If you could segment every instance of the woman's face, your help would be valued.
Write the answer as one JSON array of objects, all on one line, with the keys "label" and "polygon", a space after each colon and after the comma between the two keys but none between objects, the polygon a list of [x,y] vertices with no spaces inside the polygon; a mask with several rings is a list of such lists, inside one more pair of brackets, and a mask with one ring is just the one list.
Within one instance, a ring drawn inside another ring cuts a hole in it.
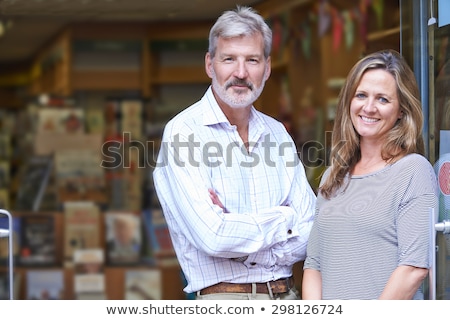
[{"label": "woman's face", "polygon": [[393,76],[385,70],[379,69],[374,69],[368,71],[363,75],[350,104],[350,109],[351,119],[354,127],[360,136],[360,141],[370,141],[378,143],[382,143],[386,134],[393,128],[396,123],[402,116],[398,98],[396,82]]}]

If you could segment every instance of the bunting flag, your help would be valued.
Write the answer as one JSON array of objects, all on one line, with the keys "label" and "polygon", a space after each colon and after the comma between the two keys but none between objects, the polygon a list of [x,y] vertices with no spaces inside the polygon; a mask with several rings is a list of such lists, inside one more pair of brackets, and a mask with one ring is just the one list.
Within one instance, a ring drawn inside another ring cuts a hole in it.
[{"label": "bunting flag", "polygon": [[333,50],[336,52],[339,48],[342,40],[343,30],[343,20],[341,16],[337,10],[333,8],[331,9],[332,15],[332,20],[333,28],[332,26],[333,32]]},{"label": "bunting flag", "polygon": [[[312,25],[316,23],[318,36],[322,37],[326,34],[331,31],[333,51],[338,51],[345,39],[345,46],[348,51],[355,43],[356,32],[358,32],[360,40],[363,46],[367,48],[368,24],[368,16],[369,8],[373,9],[376,15],[378,25],[382,25],[384,10],[384,0],[359,0],[354,7],[348,8],[344,10],[339,10],[331,4],[329,0],[320,0],[320,2],[313,7],[305,18],[289,31],[292,32],[295,54],[303,54],[306,58],[310,58],[311,54],[312,38]],[[273,49],[276,53],[284,47],[287,25],[281,16],[277,16],[270,21],[273,23]],[[356,24],[358,24],[358,31],[356,31]]]},{"label": "bunting flag", "polygon": [[310,23],[304,22],[302,25],[302,37],[301,41],[302,51],[305,57],[308,59],[311,57],[311,36],[312,38],[311,32],[311,28],[309,24]]},{"label": "bunting flag", "polygon": [[272,39],[272,51],[275,56],[278,57],[280,53],[283,41],[283,28],[281,20],[279,16],[275,16],[272,20],[272,30],[273,34]]},{"label": "bunting flag", "polygon": [[383,26],[383,22],[384,4],[384,0],[372,0],[371,6],[374,11],[376,16],[377,24],[377,25],[380,30]]},{"label": "bunting flag", "polygon": [[279,59],[283,58],[283,53],[290,37],[291,36],[289,27],[289,16],[286,11],[285,13],[277,15],[273,17],[268,21],[271,26],[272,32],[272,51],[274,56]]},{"label": "bunting flag", "polygon": [[346,48],[349,49],[353,46],[354,40],[354,24],[353,17],[351,12],[346,10],[342,14],[342,15],[344,22],[344,30],[345,38]]},{"label": "bunting flag", "polygon": [[367,33],[368,13],[368,9],[369,1],[371,0],[360,0],[358,13],[359,19],[359,32],[361,41],[364,47],[367,47]]},{"label": "bunting flag", "polygon": [[330,6],[327,0],[321,0],[318,10],[318,31],[319,37],[323,36],[327,33],[330,28],[331,22],[330,10]]}]

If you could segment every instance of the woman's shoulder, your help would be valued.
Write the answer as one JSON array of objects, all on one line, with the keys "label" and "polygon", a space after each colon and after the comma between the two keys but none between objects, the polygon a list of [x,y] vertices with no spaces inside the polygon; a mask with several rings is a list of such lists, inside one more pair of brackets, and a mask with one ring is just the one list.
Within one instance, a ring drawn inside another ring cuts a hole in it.
[{"label": "woman's shoulder", "polygon": [[428,159],[422,155],[418,154],[410,154],[405,156],[394,164],[392,167],[396,168],[397,176],[398,178],[402,177],[408,181],[415,180],[421,181],[423,184],[426,180],[435,183],[436,179],[436,175],[434,169],[432,165]]},{"label": "woman's shoulder", "polygon": [[432,168],[432,166],[428,159],[424,156],[420,154],[414,153],[406,155],[396,162],[400,165],[411,167],[418,167],[422,168],[426,167],[428,168]]},{"label": "woman's shoulder", "polygon": [[320,183],[319,185],[321,186],[327,178],[329,175],[331,171],[331,166],[326,166],[320,177]]}]

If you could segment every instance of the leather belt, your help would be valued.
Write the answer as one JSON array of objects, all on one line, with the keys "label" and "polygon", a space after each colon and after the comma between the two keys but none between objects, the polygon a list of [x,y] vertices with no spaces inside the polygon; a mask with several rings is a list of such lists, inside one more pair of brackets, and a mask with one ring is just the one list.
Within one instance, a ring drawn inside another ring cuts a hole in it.
[{"label": "leather belt", "polygon": [[[212,294],[223,293],[252,293],[252,283],[239,284],[222,282],[217,284],[216,284],[200,290],[200,295]],[[292,288],[294,287],[294,281],[293,277],[291,277],[263,283],[255,283],[256,287],[256,293],[265,294],[269,294],[268,285],[269,285],[271,289],[273,294],[279,294],[288,292]]]}]

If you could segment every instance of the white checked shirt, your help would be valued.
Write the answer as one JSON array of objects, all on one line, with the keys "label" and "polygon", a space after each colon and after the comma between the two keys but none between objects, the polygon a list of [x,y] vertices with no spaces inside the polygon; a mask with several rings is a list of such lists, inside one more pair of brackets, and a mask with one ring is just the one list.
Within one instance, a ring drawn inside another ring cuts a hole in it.
[{"label": "white checked shirt", "polygon": [[[171,235],[178,259],[187,280],[186,292],[194,292],[220,282],[246,283],[265,282],[291,276],[293,263],[305,259],[307,241],[312,225],[316,198],[306,178],[303,166],[298,159],[294,143],[282,124],[252,108],[249,126],[249,151],[245,148],[235,126],[231,125],[221,110],[209,88],[201,100],[180,113],[167,124],[163,134],[162,145],[158,158],[158,164],[153,173],[155,186]],[[215,190],[225,208],[225,212],[210,200],[208,188]],[[234,258],[249,257],[244,261]]]}]

